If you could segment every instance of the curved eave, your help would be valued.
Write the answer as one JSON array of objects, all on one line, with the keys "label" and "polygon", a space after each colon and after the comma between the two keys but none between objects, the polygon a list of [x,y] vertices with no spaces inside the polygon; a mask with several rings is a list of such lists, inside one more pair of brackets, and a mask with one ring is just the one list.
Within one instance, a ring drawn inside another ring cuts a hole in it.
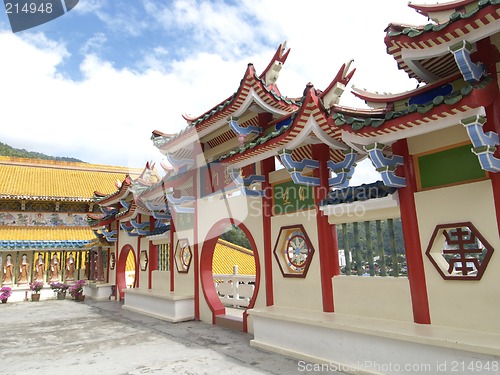
[{"label": "curved eave", "polygon": [[357,130],[353,129],[349,124],[340,125],[343,132],[342,137],[346,142],[354,147],[357,145],[366,145],[375,142],[389,144],[397,140],[455,125],[459,123],[461,119],[477,114],[484,114],[484,108],[491,104],[498,96],[498,87],[495,80],[492,80],[483,87],[474,89],[465,97],[453,104],[446,104],[446,102],[436,105],[431,105],[422,107],[418,110],[406,114],[399,117],[384,121],[380,126],[376,127],[369,125]]},{"label": "curved eave", "polygon": [[352,94],[361,99],[367,102],[380,103],[392,103],[400,100],[404,100],[441,86],[458,78],[462,75],[458,73],[451,76],[426,85],[419,87],[418,88],[400,93],[375,93],[360,89],[356,87],[352,86]]},{"label": "curved eave", "polygon": [[261,79],[257,77],[253,65],[249,64],[237,92],[225,102],[215,107],[211,110],[198,118],[187,128],[178,135],[159,147],[160,150],[171,153],[189,145],[209,133],[227,124],[227,118],[230,116],[238,116],[244,113],[254,100],[266,109],[279,115],[290,113],[299,108],[294,101],[285,98],[269,90]]},{"label": "curved eave", "polygon": [[[450,54],[448,48],[452,45],[464,39],[472,43],[490,36],[500,31],[500,0],[490,0],[487,5],[465,14],[454,13],[448,22],[439,25],[431,23],[423,26],[415,27],[406,27],[391,24],[386,30],[387,34],[384,39],[387,49],[387,53],[393,56],[397,62],[398,68],[403,70],[412,78],[425,82],[434,81],[438,76],[429,68],[421,66],[420,61],[434,61],[433,59],[445,58]],[[440,65],[434,63],[431,65]]]},{"label": "curved eave", "polygon": [[112,205],[118,203],[121,199],[125,199],[130,192],[130,189],[131,183],[130,179],[127,175],[127,177],[123,182],[120,188],[115,192],[105,197],[96,199],[95,202],[101,206],[107,206]]},{"label": "curved eave", "polygon": [[166,190],[171,188],[178,189],[185,185],[186,183],[191,182],[196,175],[196,169],[191,169],[179,176],[175,176],[171,177],[165,176],[162,180],[140,194],[139,198],[143,200],[152,200],[164,196]]},{"label": "curved eave", "polygon": [[430,13],[435,12],[439,12],[443,11],[454,10],[458,8],[464,7],[467,5],[472,3],[478,0],[454,0],[456,1],[445,2],[447,3],[425,4],[414,4],[410,2],[408,4],[409,7],[416,10],[421,14],[426,16]]}]

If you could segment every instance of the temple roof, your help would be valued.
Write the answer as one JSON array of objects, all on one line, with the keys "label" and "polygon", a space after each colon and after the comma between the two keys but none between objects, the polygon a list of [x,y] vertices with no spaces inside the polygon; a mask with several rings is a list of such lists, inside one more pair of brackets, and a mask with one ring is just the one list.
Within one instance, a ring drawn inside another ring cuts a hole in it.
[{"label": "temple roof", "polygon": [[352,146],[356,145],[367,145],[374,142],[390,144],[398,139],[409,137],[446,127],[459,123],[461,118],[482,113],[484,106],[488,106],[495,98],[497,89],[496,82],[490,78],[486,78],[474,85],[469,84],[459,78],[448,82],[444,82],[437,86],[429,86],[427,90],[417,91],[410,97],[396,97],[397,101],[386,103],[386,107],[377,111],[360,111],[338,107],[332,108],[332,116],[336,125],[343,130],[343,139]]},{"label": "temple roof", "polygon": [[252,251],[224,240],[218,239],[214,252],[212,264],[212,270],[213,274],[233,274],[233,266],[238,264],[238,274],[247,275],[255,275],[256,273],[255,259]]},{"label": "temple roof", "polygon": [[0,155],[0,199],[22,199],[90,202],[96,189],[109,194],[115,189],[115,181],[124,179],[127,173],[140,174],[140,169],[81,163],[5,157]]},{"label": "temple roof", "polygon": [[491,0],[467,1],[463,0],[434,6],[425,6],[409,5],[423,14],[434,12],[439,13],[442,18],[444,13],[446,20],[438,19],[436,23],[432,22],[421,26],[411,26],[391,23],[386,29],[385,43],[387,47],[387,52],[395,58],[398,64],[398,68],[406,71],[409,76],[423,82],[431,82],[448,76],[458,71],[452,54],[448,52],[448,47],[465,39],[471,44],[486,37],[492,33],[496,32],[497,28],[489,28],[484,26],[499,22],[500,14],[500,0]]},{"label": "temple roof", "polygon": [[80,249],[96,238],[91,229],[87,227],[45,227],[47,226],[36,227],[0,226],[0,249],[24,249],[28,250],[41,249],[63,249],[67,250],[74,249]]},{"label": "temple roof", "polygon": [[220,128],[227,126],[227,119],[231,117],[238,117],[244,115],[249,108],[254,104],[280,116],[293,111],[299,106],[295,99],[282,96],[276,85],[277,75],[289,52],[281,44],[270,63],[261,75],[257,75],[253,64],[249,64],[236,92],[198,117],[184,117],[188,122],[188,126],[177,134],[166,134],[157,130],[153,131],[152,136],[153,143],[162,151],[172,154]]}]

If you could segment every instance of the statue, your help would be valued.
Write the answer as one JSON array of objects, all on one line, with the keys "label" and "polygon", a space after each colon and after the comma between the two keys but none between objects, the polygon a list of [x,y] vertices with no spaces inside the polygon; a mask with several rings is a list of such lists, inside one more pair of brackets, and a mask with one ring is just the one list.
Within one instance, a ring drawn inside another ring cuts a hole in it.
[{"label": "statue", "polygon": [[50,262],[50,274],[49,281],[52,282],[57,281],[59,280],[59,276],[60,268],[59,261],[56,254],[54,254],[53,257]]},{"label": "statue", "polygon": [[8,254],[5,261],[3,265],[3,270],[2,283],[3,285],[7,285],[12,284],[13,276],[13,269],[14,265],[13,263],[11,254]]},{"label": "statue", "polygon": [[18,285],[25,284],[29,283],[28,282],[29,268],[29,263],[27,259],[27,255],[23,253],[22,258],[19,267],[19,272]]},{"label": "statue", "polygon": [[74,280],[75,262],[75,261],[73,257],[73,253],[70,253],[66,263],[66,269],[67,271],[66,276],[66,280],[68,280],[70,281]]},{"label": "statue", "polygon": [[44,281],[45,267],[45,263],[42,254],[39,254],[36,262],[35,269],[35,280],[38,281]]}]

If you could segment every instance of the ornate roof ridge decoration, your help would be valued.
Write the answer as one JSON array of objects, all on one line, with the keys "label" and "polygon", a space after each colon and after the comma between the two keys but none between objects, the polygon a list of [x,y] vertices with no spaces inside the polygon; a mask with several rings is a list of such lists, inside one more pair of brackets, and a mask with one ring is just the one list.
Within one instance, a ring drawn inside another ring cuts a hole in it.
[{"label": "ornate roof ridge decoration", "polygon": [[[232,95],[200,116],[191,118],[184,116],[189,122],[188,126],[176,134],[166,134],[156,130],[152,132],[152,139],[155,146],[161,150],[166,150],[175,146],[182,142],[186,137],[195,135],[200,133],[214,124],[220,122],[225,123],[227,118],[235,113],[244,103],[253,90],[257,96],[266,103],[276,108],[278,112],[289,113],[296,109],[299,103],[294,99],[283,96],[277,91],[275,84],[267,85],[264,79],[257,75],[254,66],[250,63],[248,65],[243,78],[236,92]],[[272,62],[276,62],[275,57],[273,57]],[[288,54],[287,51],[284,56]]]},{"label": "ornate roof ridge decoration", "polygon": [[356,70],[357,69],[353,69],[350,73],[349,70],[350,66],[354,60],[351,60],[343,64],[334,78],[329,85],[323,92],[318,95],[326,109],[330,108],[334,105],[338,104],[341,96]]},{"label": "ornate roof ridge decoration", "polygon": [[286,40],[283,43],[279,45],[273,57],[267,66],[260,75],[259,79],[263,80],[268,87],[271,86],[272,89],[280,95],[279,91],[276,85],[279,73],[289,54],[290,48],[286,49]]},{"label": "ornate roof ridge decoration", "polygon": [[[280,149],[285,148],[287,144],[293,141],[295,144],[300,143],[297,136],[306,129],[314,132],[316,136],[331,147],[341,149],[339,150],[350,148],[342,142],[341,130],[333,125],[333,121],[329,115],[329,111],[324,105],[320,97],[324,93],[315,89],[312,83],[308,83],[304,91],[304,95],[300,107],[296,110],[292,116],[283,116],[287,119],[292,120],[277,129],[273,128],[267,133],[219,157],[219,161],[224,161],[224,163],[242,163],[244,159],[249,159],[256,155],[264,153],[274,153]],[[345,157],[340,151],[333,162],[341,162]],[[345,72],[345,63],[339,71],[336,78],[333,82]],[[318,126],[311,126],[308,120],[312,117],[316,122]],[[346,75],[346,77],[352,76],[352,72]],[[331,83],[330,88],[334,87]]]},{"label": "ornate roof ridge decoration", "polygon": [[329,192],[328,198],[324,199],[320,202],[320,206],[335,205],[348,203],[352,203],[358,201],[365,201],[370,199],[383,198],[397,192],[397,187],[386,186],[383,181],[378,181],[368,184],[363,184],[359,186],[351,186],[340,189],[336,189]]},{"label": "ornate roof ridge decoration", "polygon": [[[391,123],[408,115],[414,115],[428,118],[426,122],[431,121],[429,114],[430,111],[443,105],[452,106],[458,106],[464,98],[469,97],[475,91],[487,88],[493,81],[491,78],[486,78],[474,85],[468,83],[459,90],[447,95],[438,95],[425,104],[409,104],[406,108],[399,110],[390,110],[377,116],[360,116],[356,117],[352,116],[346,116],[340,112],[333,112],[332,117],[336,126],[343,127],[345,131],[356,133],[360,132],[365,133],[367,137],[376,136],[379,131],[391,126]],[[396,125],[399,130],[412,126],[407,126],[400,122]],[[417,125],[413,119],[413,126],[418,126],[421,122]]]}]

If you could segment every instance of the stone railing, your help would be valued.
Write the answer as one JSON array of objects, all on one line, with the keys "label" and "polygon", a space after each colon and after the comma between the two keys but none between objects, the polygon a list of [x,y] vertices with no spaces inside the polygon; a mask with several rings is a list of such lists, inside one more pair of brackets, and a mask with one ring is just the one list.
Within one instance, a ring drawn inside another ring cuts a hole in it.
[{"label": "stone railing", "polygon": [[255,275],[238,275],[237,266],[235,266],[233,274],[213,274],[213,277],[216,289],[221,301],[225,306],[238,307],[247,307],[253,295],[255,286]]}]

